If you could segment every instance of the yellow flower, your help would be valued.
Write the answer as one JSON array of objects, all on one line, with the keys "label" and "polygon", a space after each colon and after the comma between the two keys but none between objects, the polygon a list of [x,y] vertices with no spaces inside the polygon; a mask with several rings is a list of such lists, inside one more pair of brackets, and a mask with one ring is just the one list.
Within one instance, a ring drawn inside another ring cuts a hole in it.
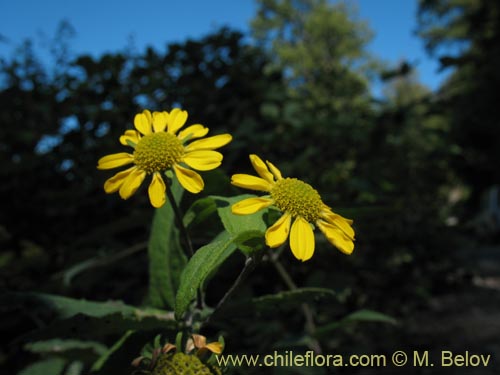
[{"label": "yellow flower", "polygon": [[290,247],[294,256],[301,261],[309,260],[313,255],[315,247],[315,242],[313,230],[314,226],[318,226],[330,243],[346,254],[352,254],[354,247],[354,231],[351,226],[352,221],[332,212],[330,208],[322,202],[321,198],[317,191],[308,184],[295,178],[283,178],[280,171],[269,161],[264,162],[256,155],[250,155],[250,160],[259,177],[245,174],[236,174],[232,176],[231,183],[236,186],[253,190],[268,192],[266,196],[245,199],[232,205],[232,213],[242,215],[252,214],[260,210],[273,205],[279,209],[283,214],[266,232],[265,237],[267,245],[272,248],[282,245],[289,237]]},{"label": "yellow flower", "polygon": [[[204,182],[200,175],[193,170],[205,171],[215,169],[220,165],[223,158],[222,154],[214,150],[225,145],[231,141],[232,137],[228,133],[197,140],[186,144],[193,139],[207,136],[209,129],[200,124],[194,124],[180,131],[186,122],[188,115],[186,111],[176,108],[169,113],[165,111],[152,113],[146,110],[134,117],[135,130],[127,130],[120,138],[120,143],[134,148],[133,153],[120,153],[104,156],[98,162],[98,169],[110,169],[130,164],[135,164],[126,170],[119,172],[105,182],[104,189],[106,193],[113,193],[118,191],[121,198],[127,199],[135,193],[147,175],[152,176],[148,191],[150,202],[155,207],[161,207],[166,201],[166,186],[161,173],[172,169],[180,183],[185,189],[193,193],[199,193],[204,188]],[[184,165],[193,169],[188,169]]]}]

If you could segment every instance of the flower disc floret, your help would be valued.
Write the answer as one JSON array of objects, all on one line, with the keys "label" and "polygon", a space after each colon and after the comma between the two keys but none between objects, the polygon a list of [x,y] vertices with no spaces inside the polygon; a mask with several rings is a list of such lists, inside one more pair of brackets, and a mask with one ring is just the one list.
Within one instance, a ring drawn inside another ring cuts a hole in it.
[{"label": "flower disc floret", "polygon": [[274,201],[277,208],[284,212],[288,212],[294,217],[300,216],[309,222],[315,222],[320,216],[322,205],[321,197],[317,191],[308,184],[296,178],[285,178],[276,182],[270,192],[271,196]]},{"label": "flower disc floret", "polygon": [[195,355],[190,355],[180,352],[181,353],[170,354],[161,356],[156,367],[154,369],[151,374],[154,375],[169,375],[167,374],[176,375],[211,375],[215,373],[221,373],[214,368],[214,373],[212,369],[206,365]]},{"label": "flower disc floret", "polygon": [[184,149],[180,140],[174,134],[163,132],[158,133],[151,133],[141,138],[137,145],[133,154],[136,165],[148,174],[159,171],[164,171],[171,168],[175,164],[180,162],[184,153]]}]

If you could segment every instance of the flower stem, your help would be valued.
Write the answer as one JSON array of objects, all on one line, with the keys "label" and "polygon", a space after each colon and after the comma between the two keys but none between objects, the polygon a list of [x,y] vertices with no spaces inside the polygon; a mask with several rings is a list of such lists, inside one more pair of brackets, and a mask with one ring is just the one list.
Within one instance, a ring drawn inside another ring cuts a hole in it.
[{"label": "flower stem", "polygon": [[183,216],[172,192],[168,184],[166,184],[166,190],[167,196],[173,209],[177,224],[183,238],[188,251],[190,257],[194,256],[194,251],[192,243],[189,235],[185,226],[183,222]]},{"label": "flower stem", "polygon": [[[169,200],[175,216],[179,230],[184,241],[184,243],[187,248],[189,257],[190,259],[194,254],[194,250],[191,239],[187,230],[183,222],[183,216],[180,209],[170,188],[169,184],[166,184],[166,193]],[[197,308],[202,309],[204,305],[202,292],[200,288],[198,288],[197,293]]]},{"label": "flower stem", "polygon": [[[303,303],[301,306],[304,315],[306,332],[312,337],[312,341],[310,345],[313,350],[317,353],[321,353],[322,351],[321,347],[318,341],[314,338],[314,334],[316,327],[314,322],[313,313],[311,307],[307,303]],[[271,255],[269,258],[271,262],[282,279],[289,289],[293,291],[299,289],[284,267],[279,261],[278,257],[281,252],[277,252],[276,256]]]},{"label": "flower stem", "polygon": [[208,316],[204,323],[205,324],[209,323],[210,319],[214,316],[227,301],[229,299],[233,296],[237,289],[247,277],[253,270],[256,266],[256,262],[254,258],[248,257],[245,262],[245,264],[243,268],[231,287],[228,290],[218,303],[214,310],[212,314]]}]

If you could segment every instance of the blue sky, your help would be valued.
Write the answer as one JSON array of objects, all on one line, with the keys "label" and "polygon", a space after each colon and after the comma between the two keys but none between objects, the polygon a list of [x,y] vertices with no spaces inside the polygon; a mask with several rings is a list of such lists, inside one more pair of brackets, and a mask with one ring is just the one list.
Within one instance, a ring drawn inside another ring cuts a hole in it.
[{"label": "blue sky", "polygon": [[[1,0],[0,11],[2,22],[0,26],[0,56],[9,56],[20,43],[27,38],[33,38],[38,51],[43,51],[46,40],[53,36],[60,21],[66,19],[72,24],[76,32],[71,48],[74,53],[88,53],[97,56],[105,52],[123,51],[129,44],[131,38],[138,51],[142,51],[147,44],[163,51],[168,42],[181,42],[187,38],[197,38],[211,32],[224,25],[231,26],[243,31],[248,31],[248,25],[255,13],[256,7],[254,0],[184,0],[180,1],[168,0],[145,0],[141,1],[119,0],[17,0],[13,1]],[[426,85],[433,89],[437,88],[445,75],[437,72],[438,63],[427,56],[422,41],[415,37],[417,0],[344,0],[358,5],[360,18],[367,21],[376,35],[368,48],[372,53],[384,60],[395,64],[404,59],[417,65],[420,80]],[[40,52],[41,58],[46,58],[47,54]]]}]

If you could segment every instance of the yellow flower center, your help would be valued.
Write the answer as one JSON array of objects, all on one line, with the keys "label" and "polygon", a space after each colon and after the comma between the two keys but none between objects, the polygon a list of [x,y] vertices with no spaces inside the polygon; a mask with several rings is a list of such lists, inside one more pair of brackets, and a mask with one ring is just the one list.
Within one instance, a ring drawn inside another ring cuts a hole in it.
[{"label": "yellow flower center", "polygon": [[145,136],[137,143],[134,153],[134,161],[137,166],[149,174],[155,172],[164,171],[170,168],[175,164],[181,161],[184,151],[181,141],[173,134],[165,132],[160,132],[158,133],[152,133]]},{"label": "yellow flower center", "polygon": [[197,356],[180,353],[176,353],[172,355],[168,354],[164,354],[160,356],[154,369],[151,374],[154,375],[207,375],[220,374],[220,370],[215,367],[209,367],[202,362]]},{"label": "yellow flower center", "polygon": [[301,216],[309,222],[315,222],[320,216],[322,205],[322,201],[318,192],[308,184],[295,178],[285,178],[276,182],[270,192],[271,196],[275,202],[275,204],[282,212],[288,212],[294,216]]}]

